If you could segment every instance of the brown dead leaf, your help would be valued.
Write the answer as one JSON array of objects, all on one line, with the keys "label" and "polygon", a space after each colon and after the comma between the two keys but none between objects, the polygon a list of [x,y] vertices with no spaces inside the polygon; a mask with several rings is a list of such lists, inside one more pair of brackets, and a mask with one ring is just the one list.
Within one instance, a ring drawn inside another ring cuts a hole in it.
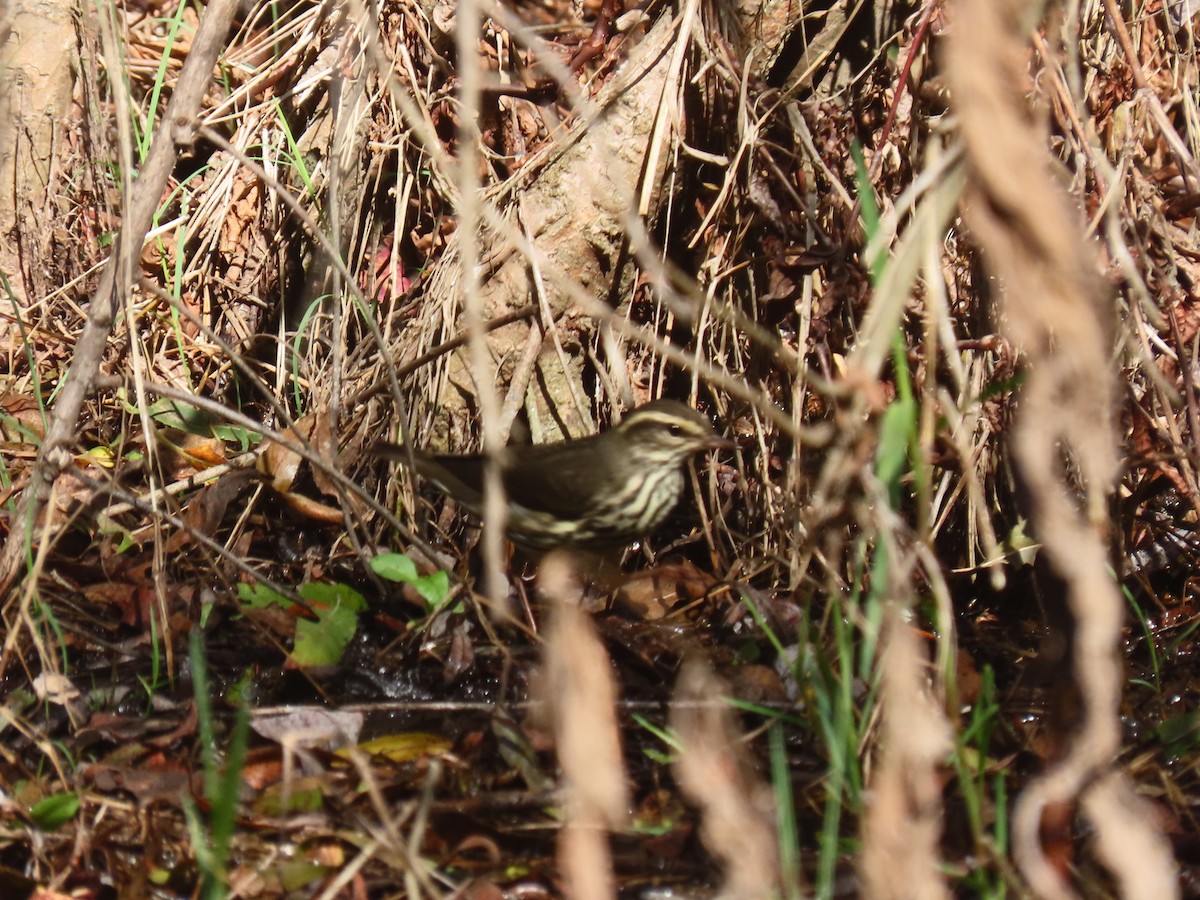
[{"label": "brown dead leaf", "polygon": [[[263,443],[263,449],[257,460],[258,471],[267,476],[273,489],[282,495],[286,495],[293,485],[303,459],[296,451],[283,444],[268,438]],[[296,429],[285,429],[280,435],[286,439],[299,435],[307,440],[312,428],[312,418],[306,418],[297,423]]]},{"label": "brown dead leaf", "polygon": [[212,483],[200,489],[189,503],[184,513],[184,520],[191,529],[181,529],[172,534],[167,543],[167,553],[177,553],[193,541],[193,533],[214,536],[224,517],[229,504],[235,500],[250,479],[250,472],[240,470],[227,473]]},{"label": "brown dead leaf", "polygon": [[[192,434],[182,434],[173,448],[172,457],[177,461],[178,467],[171,472],[176,478],[226,463],[228,459],[224,441],[216,438]],[[193,472],[188,472],[189,467]]]},{"label": "brown dead leaf", "polygon": [[451,896],[451,900],[503,900],[507,895],[496,883],[486,878],[473,880],[462,887]]},{"label": "brown dead leaf", "polygon": [[[91,487],[78,478],[74,477],[73,469],[67,467],[55,480],[52,494],[53,506],[47,506],[47,514],[53,515],[55,523],[60,523],[76,513],[80,508],[91,505],[96,499],[95,493]],[[105,482],[110,477],[107,471],[108,465],[102,465],[101,461],[108,462],[103,454],[85,454],[75,458],[75,469],[81,471],[92,481]]]},{"label": "brown dead leaf", "polygon": [[450,685],[464,673],[474,667],[475,659],[474,645],[467,624],[463,623],[456,627],[451,634],[450,652],[447,656],[443,672],[443,682]]},{"label": "brown dead leaf", "polygon": [[[341,509],[292,492],[292,488],[304,459],[293,449],[283,444],[267,439],[257,461],[257,469],[269,478],[272,487],[292,509],[305,518],[327,524],[339,524],[343,522],[343,514]],[[281,434],[285,438],[299,436],[313,443],[323,458],[331,461],[337,458],[337,441],[329,430],[328,417],[309,415],[297,422],[295,429],[287,429]],[[322,492],[330,496],[340,496],[335,484],[320,467],[312,467],[313,481]],[[345,498],[347,502],[353,502],[352,498]]]},{"label": "brown dead leaf", "polygon": [[106,792],[129,791],[143,807],[158,801],[177,803],[183,793],[190,790],[190,774],[179,762],[173,762],[161,754],[155,754],[132,766],[110,765],[99,763],[85,768],[83,772],[85,781],[92,783],[98,790]]},{"label": "brown dead leaf", "polygon": [[30,395],[13,393],[0,394],[0,409],[3,413],[0,417],[0,440],[18,444],[39,442],[45,436],[44,421],[40,407],[36,399]]},{"label": "brown dead leaf", "polygon": [[290,640],[294,637],[297,611],[273,606],[258,608],[247,606],[241,610],[241,614],[269,632],[285,640]]},{"label": "brown dead leaf", "polygon": [[785,703],[788,699],[788,693],[778,672],[771,667],[759,664],[733,666],[727,674],[730,679],[731,694],[738,699],[751,703]]},{"label": "brown dead leaf", "polygon": [[651,792],[641,800],[634,812],[635,828],[644,836],[641,842],[642,850],[662,860],[676,860],[685,852],[694,833],[694,825],[679,795],[673,791],[659,789]]},{"label": "brown dead leaf", "polygon": [[373,292],[375,301],[382,305],[389,299],[393,299],[407,293],[412,287],[413,281],[406,273],[403,259],[398,256],[393,256],[390,244],[382,243],[377,248],[374,255],[373,263],[370,273],[364,268],[360,278],[360,287],[366,295]]},{"label": "brown dead leaf", "polygon": [[307,848],[306,855],[309,860],[323,866],[330,867],[340,867],[346,864],[345,848],[341,844],[330,841],[322,841],[317,844]]},{"label": "brown dead leaf", "polygon": [[667,613],[681,603],[687,604],[703,599],[720,583],[710,574],[702,571],[689,561],[679,564],[669,564],[635,574],[622,584],[615,594],[614,603],[623,612],[651,621],[662,619]]},{"label": "brown dead leaf", "polygon": [[[312,440],[315,448],[322,458],[328,460],[336,460],[338,453],[338,440],[331,427],[331,416],[318,416],[312,432]],[[327,471],[318,466],[313,466],[313,476],[314,484],[323,495],[335,497],[339,496],[339,492]]]},{"label": "brown dead leaf", "polygon": [[300,494],[292,493],[283,494],[284,501],[294,510],[305,518],[326,524],[338,525],[344,521],[342,510],[338,507],[330,506]]},{"label": "brown dead leaf", "polygon": [[979,697],[983,681],[982,677],[969,651],[960,646],[956,656],[956,682],[958,693],[958,703],[963,706],[973,705]]},{"label": "brown dead leaf", "polygon": [[240,774],[242,782],[255,791],[260,792],[278,783],[283,776],[284,766],[278,747],[270,746],[258,750],[248,755]]},{"label": "brown dead leaf", "polygon": [[119,581],[107,581],[101,583],[84,586],[79,588],[84,598],[90,606],[110,605],[123,610],[130,609],[135,606],[137,587],[132,584]]},{"label": "brown dead leaf", "polygon": [[1200,328],[1200,312],[1193,303],[1177,302],[1170,307],[1169,314],[1173,315],[1178,325],[1181,340],[1186,345],[1190,346]]}]

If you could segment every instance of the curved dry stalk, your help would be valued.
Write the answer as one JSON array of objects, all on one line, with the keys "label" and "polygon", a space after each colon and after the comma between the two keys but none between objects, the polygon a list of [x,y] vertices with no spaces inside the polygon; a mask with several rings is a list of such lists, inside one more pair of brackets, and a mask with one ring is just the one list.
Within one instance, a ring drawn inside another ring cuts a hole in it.
[{"label": "curved dry stalk", "polygon": [[[1044,134],[1032,125],[1020,87],[1026,72],[1027,27],[1034,5],[1022,0],[960,0],[953,39],[947,43],[946,62],[972,168],[966,213],[1005,292],[1005,328],[1027,359],[1028,370],[1015,437],[1016,458],[1032,499],[1032,522],[1054,569],[1067,584],[1066,598],[1074,620],[1074,674],[1082,701],[1082,721],[1061,759],[1029,784],[1016,803],[1013,820],[1014,853],[1022,872],[1039,895],[1051,897],[1075,896],[1066,876],[1043,853],[1039,831],[1046,807],[1083,801],[1083,810],[1101,836],[1096,844],[1100,858],[1132,897],[1177,897],[1178,887],[1169,846],[1148,817],[1127,806],[1123,824],[1144,852],[1133,864],[1104,833],[1115,824],[1100,812],[1111,808],[1113,792],[1133,794],[1126,778],[1114,765],[1121,746],[1119,714],[1122,674],[1118,650],[1123,611],[1122,597],[1109,570],[1105,538],[1111,529],[1105,504],[1117,471],[1115,393],[1110,361],[1113,326],[1111,297],[1097,274],[1097,262],[1083,239],[1079,217],[1053,175]],[[1082,503],[1074,496],[1064,456],[1077,468],[1084,492]]]}]

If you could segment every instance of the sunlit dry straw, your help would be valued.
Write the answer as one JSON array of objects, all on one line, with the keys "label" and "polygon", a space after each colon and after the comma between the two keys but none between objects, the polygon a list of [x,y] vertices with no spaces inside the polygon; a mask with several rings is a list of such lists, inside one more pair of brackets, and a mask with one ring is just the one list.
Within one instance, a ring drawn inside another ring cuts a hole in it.
[{"label": "sunlit dry straw", "polygon": [[548,555],[539,568],[538,587],[554,605],[551,623],[547,630],[543,695],[553,717],[556,746],[563,776],[563,807],[566,819],[560,837],[559,860],[568,896],[577,900],[600,900],[616,896],[606,831],[627,825],[630,800],[616,717],[616,691],[610,662],[590,618],[579,608],[580,586],[568,553],[558,552]]},{"label": "sunlit dry straw", "polygon": [[[1096,258],[1082,238],[1082,220],[1053,175],[1044,132],[1031,121],[1022,87],[1027,77],[1028,26],[1034,5],[1020,0],[960,0],[945,58],[972,170],[966,210],[968,221],[985,248],[987,263],[1003,285],[1005,329],[1026,358],[1028,372],[1015,437],[1016,458],[1032,499],[1032,523],[1054,568],[1067,584],[1067,600],[1074,619],[1075,676],[1083,703],[1082,722],[1061,759],[1027,787],[1016,804],[1013,822],[1014,854],[1023,873],[1039,895],[1061,897],[1075,894],[1065,874],[1043,854],[1039,832],[1044,809],[1082,799],[1085,813],[1100,836],[1095,845],[1101,860],[1116,876],[1128,897],[1161,898],[1177,895],[1178,887],[1169,847],[1136,805],[1127,806],[1121,820],[1140,856],[1132,861],[1105,832],[1116,824],[1100,811],[1112,808],[1112,793],[1131,795],[1133,790],[1113,764],[1121,748],[1119,709],[1122,675],[1118,649],[1124,604],[1108,567],[1106,502],[1117,468],[1113,376],[1110,361],[1113,327],[1112,296],[1098,276]],[[1077,470],[1085,493],[1081,499],[1067,481],[1066,457]]]},{"label": "sunlit dry straw", "polygon": [[732,714],[724,699],[729,690],[705,662],[693,659],[685,664],[677,684],[670,719],[681,748],[673,771],[684,795],[700,808],[702,837],[707,848],[723,864],[724,880],[719,897],[728,900],[756,900],[776,896],[779,882],[778,845],[773,824],[774,809],[770,786],[757,777],[742,756]]},{"label": "sunlit dry straw", "polygon": [[940,768],[953,745],[949,728],[938,701],[929,693],[927,664],[922,660],[915,630],[904,622],[899,605],[889,604],[885,626],[885,648],[882,655],[883,689],[883,725],[880,741],[879,762],[872,779],[860,865],[864,895],[879,900],[886,898],[938,898],[950,896],[938,868],[942,820]]}]

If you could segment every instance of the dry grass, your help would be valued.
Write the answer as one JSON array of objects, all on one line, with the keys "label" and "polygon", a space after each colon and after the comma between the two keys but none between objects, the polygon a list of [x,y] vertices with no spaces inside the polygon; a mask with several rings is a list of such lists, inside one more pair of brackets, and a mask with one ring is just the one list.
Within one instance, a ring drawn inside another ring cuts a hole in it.
[{"label": "dry grass", "polygon": [[[589,767],[609,773],[564,840],[563,877],[611,896],[608,839],[589,842],[661,786],[629,757],[657,759],[624,714],[648,681],[659,716],[679,661],[701,646],[725,679],[685,669],[672,728],[711,758],[680,757],[678,779],[717,867],[690,874],[744,898],[779,890],[827,893],[850,877],[870,896],[937,896],[951,892],[1169,896],[1177,873],[1161,823],[1184,832],[1195,780],[1150,729],[1194,708],[1195,690],[1177,674],[1195,615],[1188,573],[1200,509],[1196,204],[1197,58],[1192,27],[1151,3],[1132,16],[1097,0],[1045,14],[1023,3],[833,4],[824,17],[770,3],[754,14],[694,0],[627,14],[576,56],[590,30],[565,5],[249,5],[223,28],[218,5],[90,12],[80,24],[81,83],[42,189],[17,221],[5,324],[3,415],[8,540],[3,559],[5,722],[20,744],[4,754],[5,777],[33,781],[48,761],[53,791],[78,792],[94,822],[109,796],[85,770],[88,710],[52,690],[22,703],[19,689],[131,662],[156,693],[183,701],[181,640],[205,615],[228,676],[279,669],[317,585],[351,585],[368,596],[380,633],[358,630],[360,671],[436,670],[449,704],[476,673],[489,708],[521,710],[542,614],[500,536],[428,501],[406,473],[385,471],[363,451],[379,437],[456,450],[500,447],[515,430],[540,441],[587,433],[653,396],[677,396],[713,413],[739,447],[694,479],[702,527],[677,526],[623,567],[668,561],[675,582],[648,602],[668,628],[601,616],[602,646],[555,630],[546,665],[559,674],[556,745],[574,798]],[[357,896],[404,872],[409,897],[495,886],[502,879],[445,835],[452,773],[487,771],[496,723],[464,736],[437,770],[381,776],[359,758],[370,801],[321,831],[324,852],[359,833],[353,862],[330,862],[326,896]],[[55,839],[37,844],[27,820],[4,833],[0,859],[46,884],[98,868]],[[436,611],[379,578],[366,561],[391,545],[452,578],[453,602]],[[741,748],[722,694],[760,703],[741,723],[775,735],[774,803],[764,800],[770,741],[757,735]],[[1008,727],[1027,690],[1044,709],[1045,739]],[[286,611],[245,610],[246,586],[266,584],[293,603]],[[302,670],[305,695],[344,704],[361,695]],[[1121,732],[1122,697],[1134,696],[1145,718],[1136,737]],[[1016,794],[1008,865],[1005,784]],[[799,863],[787,846],[787,816],[799,831]],[[1144,614],[1131,631],[1123,588]],[[217,34],[212,66],[197,26]],[[180,115],[162,127],[165,98]],[[600,684],[580,700],[567,687]]]}]

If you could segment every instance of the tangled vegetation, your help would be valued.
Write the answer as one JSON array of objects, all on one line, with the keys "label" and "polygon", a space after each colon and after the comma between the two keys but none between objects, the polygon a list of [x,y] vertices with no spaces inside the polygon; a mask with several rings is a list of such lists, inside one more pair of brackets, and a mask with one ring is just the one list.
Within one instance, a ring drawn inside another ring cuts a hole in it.
[{"label": "tangled vegetation", "polygon": [[[4,897],[601,897],[626,896],[817,897],[1192,896],[1197,689],[1191,683],[1200,421],[1197,385],[1198,50],[1186,0],[1042,5],[1014,0],[788,3],[333,3],[212,0],[4,12],[0,168],[3,523],[0,684],[0,884]],[[584,437],[659,396],[694,405],[734,442],[692,468],[687,498],[664,528],[621,555],[512,554],[501,533],[370,451],[378,440],[459,453]]]}]

